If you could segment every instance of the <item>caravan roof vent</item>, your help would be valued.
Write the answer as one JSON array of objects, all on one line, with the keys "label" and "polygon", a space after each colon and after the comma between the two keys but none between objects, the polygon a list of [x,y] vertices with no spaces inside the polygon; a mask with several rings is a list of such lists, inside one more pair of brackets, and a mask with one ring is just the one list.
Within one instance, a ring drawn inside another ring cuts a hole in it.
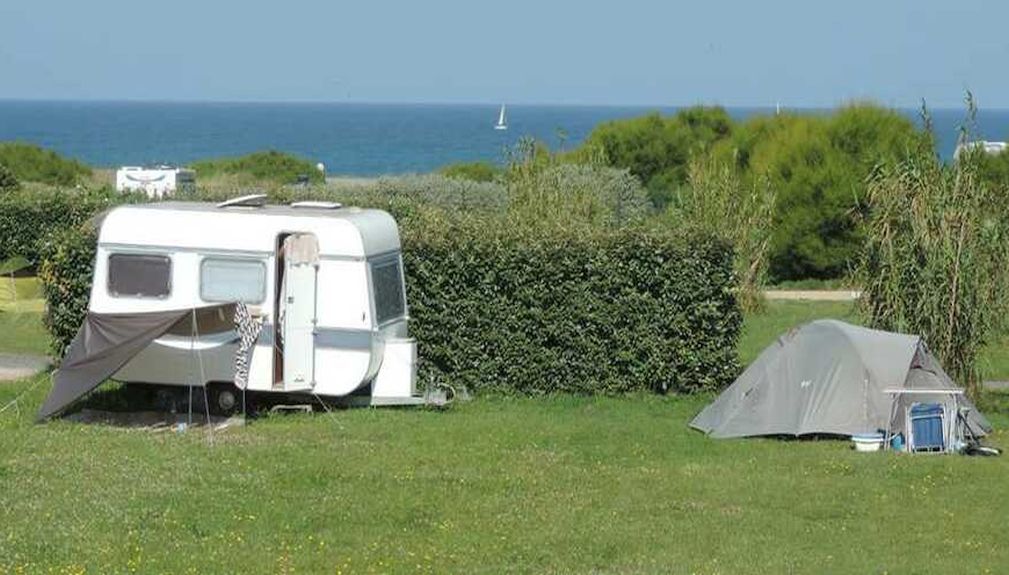
[{"label": "caravan roof vent", "polygon": [[215,206],[219,208],[236,207],[261,207],[266,204],[267,194],[252,194],[234,198],[219,203]]},{"label": "caravan roof vent", "polygon": [[298,201],[290,204],[291,207],[296,208],[306,208],[329,209],[338,209],[342,207],[342,204],[337,202],[321,201]]}]

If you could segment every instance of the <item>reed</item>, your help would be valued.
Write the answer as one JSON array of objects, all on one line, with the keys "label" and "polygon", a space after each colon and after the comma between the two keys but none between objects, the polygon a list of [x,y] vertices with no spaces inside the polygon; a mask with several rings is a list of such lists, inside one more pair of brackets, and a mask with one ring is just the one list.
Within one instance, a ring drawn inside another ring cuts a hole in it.
[{"label": "reed", "polygon": [[[869,211],[862,224],[866,239],[854,276],[865,292],[859,306],[868,324],[881,329],[921,334],[950,374],[975,396],[980,387],[977,359],[981,348],[1004,328],[1009,276],[1009,256],[1006,249],[1009,227],[1006,191],[984,180],[980,172],[983,151],[967,149],[953,164],[945,165],[933,153],[913,152],[902,162],[877,167],[868,182]],[[971,141],[975,109],[972,95],[967,95],[968,114],[961,133],[961,142]]]},{"label": "reed", "polygon": [[711,158],[700,158],[692,161],[688,168],[687,185],[680,188],[673,197],[668,211],[678,226],[698,228],[702,231],[716,235],[733,246],[735,253],[734,267],[738,283],[738,297],[741,307],[746,311],[754,311],[763,308],[762,291],[767,282],[768,257],[775,203],[775,193],[766,177],[756,176],[745,180],[730,163]]}]

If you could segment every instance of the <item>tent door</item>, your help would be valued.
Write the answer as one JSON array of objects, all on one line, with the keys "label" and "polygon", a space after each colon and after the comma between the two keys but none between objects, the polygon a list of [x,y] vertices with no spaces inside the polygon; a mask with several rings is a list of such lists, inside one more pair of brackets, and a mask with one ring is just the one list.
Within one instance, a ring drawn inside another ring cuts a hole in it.
[{"label": "tent door", "polygon": [[282,382],[284,391],[309,391],[315,387],[315,345],[317,294],[319,259],[318,241],[314,235],[295,233],[285,237],[282,244],[283,262],[281,285],[280,312],[282,339]]}]

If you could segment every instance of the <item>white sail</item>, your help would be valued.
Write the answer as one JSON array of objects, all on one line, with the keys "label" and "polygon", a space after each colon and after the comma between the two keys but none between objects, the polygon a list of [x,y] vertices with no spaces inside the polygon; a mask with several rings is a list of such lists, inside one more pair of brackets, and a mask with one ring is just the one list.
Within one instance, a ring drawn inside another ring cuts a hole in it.
[{"label": "white sail", "polygon": [[499,130],[503,130],[507,129],[505,105],[502,105],[500,110],[499,117],[497,124],[495,125],[495,129]]}]

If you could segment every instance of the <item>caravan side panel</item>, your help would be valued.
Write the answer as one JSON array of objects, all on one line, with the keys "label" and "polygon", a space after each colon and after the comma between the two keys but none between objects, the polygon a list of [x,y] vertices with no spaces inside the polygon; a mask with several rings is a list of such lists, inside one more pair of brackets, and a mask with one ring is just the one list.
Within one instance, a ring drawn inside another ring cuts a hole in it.
[{"label": "caravan side panel", "polygon": [[349,394],[366,382],[375,344],[371,327],[372,323],[366,266],[363,260],[347,258],[335,258],[323,256],[318,273],[318,297],[316,341],[316,392],[322,395],[337,396]]}]

